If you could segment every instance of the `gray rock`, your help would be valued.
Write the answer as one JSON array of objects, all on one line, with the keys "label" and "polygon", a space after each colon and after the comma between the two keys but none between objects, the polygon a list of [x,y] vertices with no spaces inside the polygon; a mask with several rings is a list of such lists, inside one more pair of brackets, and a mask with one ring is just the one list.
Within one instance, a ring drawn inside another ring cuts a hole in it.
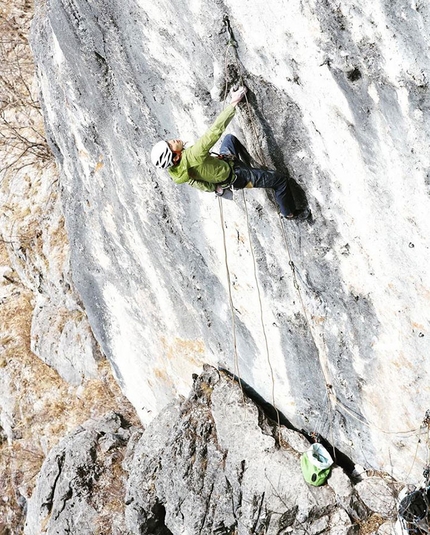
[{"label": "gray rock", "polygon": [[395,533],[395,529],[394,522],[390,521],[389,522],[385,522],[378,528],[377,535],[391,535]]},{"label": "gray rock", "polygon": [[78,385],[85,379],[90,379],[97,376],[97,361],[101,359],[101,355],[85,315],[77,309],[69,312],[60,301],[53,302],[49,296],[41,295],[36,298],[33,315],[31,335],[31,350],[51,367],[57,371],[62,378],[71,384]]},{"label": "gray rock", "polygon": [[376,477],[372,487],[364,487],[362,482],[357,490],[338,466],[334,467],[328,484],[316,488],[305,483],[300,466],[300,455],[285,439],[289,434],[297,444],[299,436],[298,432],[287,433],[265,414],[260,406],[250,399],[230,376],[211,367],[205,367],[205,371],[194,379],[192,390],[188,398],[171,402],[146,429],[129,428],[120,415],[111,412],[102,419],[89,421],[68,436],[50,452],[38,477],[35,491],[29,499],[25,535],[71,533],[102,533],[144,535],[163,535],[192,534],[209,535],[263,533],[268,535],[329,533],[335,535],[351,535],[367,522],[379,527],[381,516],[364,507],[361,516],[351,514],[343,502],[350,500],[349,509],[358,490],[363,499],[375,489],[380,496],[373,505],[380,509],[382,487]]},{"label": "gray rock", "polygon": [[[188,395],[191,373],[200,373],[203,363],[220,366],[239,376],[265,400],[275,405],[297,430],[317,431],[357,463],[405,478],[408,474],[420,424],[428,406],[430,331],[428,308],[430,256],[429,125],[429,9],[427,4],[346,0],[334,8],[331,2],[299,3],[269,10],[267,3],[202,0],[197,11],[196,4],[108,0],[103,2],[45,0],[38,2],[32,37],[49,141],[58,161],[64,211],[70,243],[73,278],[97,339],[112,364],[122,388],[146,424],[177,396]],[[243,104],[229,130],[245,142],[255,159],[292,176],[298,206],[310,205],[313,218],[301,223],[279,221],[271,194],[261,190],[239,192],[231,203],[223,203],[223,226],[215,196],[173,184],[166,173],[153,169],[148,155],[155,140],[178,136],[191,141],[201,135],[221,108],[220,93],[243,79],[249,88],[249,105]],[[420,447],[411,478],[418,479],[426,454]],[[232,48],[224,17],[228,15],[238,48]],[[226,276],[225,249],[231,282],[232,305]]]},{"label": "gray rock", "polygon": [[343,499],[348,498],[352,495],[353,491],[353,487],[350,479],[342,469],[338,466],[334,466],[331,471],[330,476],[328,480],[328,484],[333,490],[338,497]]},{"label": "gray rock", "polygon": [[305,436],[298,432],[291,429],[285,427],[280,428],[280,433],[281,441],[293,448],[293,449],[299,453],[303,453],[309,448],[311,444]]},{"label": "gray rock", "polygon": [[[65,438],[50,452],[39,473],[35,490],[28,503],[25,531],[25,535],[38,535],[43,532],[49,535],[68,533],[90,534],[107,532],[119,535],[124,533],[124,517],[123,508],[124,482],[122,478],[121,462],[130,434],[127,424],[120,415],[112,413],[98,421],[89,421]],[[107,449],[104,445],[109,437],[121,435],[121,439]]]},{"label": "gray rock", "polygon": [[196,380],[190,398],[178,405],[173,405],[148,427],[130,454],[133,458],[126,461],[130,474],[128,481],[126,518],[129,531],[135,534],[145,533],[199,533],[204,534],[236,532],[243,535],[264,530],[268,534],[278,534],[290,527],[298,534],[303,529],[308,533],[321,533],[330,525],[340,533],[347,533],[348,515],[339,509],[335,494],[328,486],[313,488],[306,484],[301,473],[299,455],[290,447],[279,447],[277,426],[266,418],[259,407],[244,395],[236,382],[208,367],[205,372]]},{"label": "gray rock", "polygon": [[347,513],[341,509],[337,509],[333,514],[330,519],[331,523],[328,533],[331,535],[351,535],[358,532],[357,526],[351,526],[351,520]]},{"label": "gray rock", "polygon": [[355,488],[359,496],[366,505],[370,509],[386,518],[391,518],[395,516],[396,512],[396,492],[392,484],[387,483],[382,477],[374,476],[365,479],[357,484]]}]

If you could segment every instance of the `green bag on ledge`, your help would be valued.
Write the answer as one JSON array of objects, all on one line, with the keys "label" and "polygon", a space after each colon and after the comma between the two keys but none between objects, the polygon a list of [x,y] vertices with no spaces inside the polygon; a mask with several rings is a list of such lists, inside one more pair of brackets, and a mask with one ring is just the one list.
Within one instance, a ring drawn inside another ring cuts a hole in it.
[{"label": "green bag on ledge", "polygon": [[330,474],[333,461],[327,450],[320,443],[315,443],[301,455],[301,467],[304,478],[307,483],[315,486],[319,486],[325,483],[326,480]]}]

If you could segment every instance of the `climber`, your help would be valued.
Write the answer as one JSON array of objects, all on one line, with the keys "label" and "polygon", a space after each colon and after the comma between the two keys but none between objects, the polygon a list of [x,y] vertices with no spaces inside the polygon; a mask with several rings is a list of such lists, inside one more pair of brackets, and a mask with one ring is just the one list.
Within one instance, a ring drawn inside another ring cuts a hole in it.
[{"label": "climber", "polygon": [[218,196],[222,195],[227,188],[239,189],[248,188],[272,188],[282,216],[288,219],[303,219],[309,216],[309,210],[296,210],[293,196],[291,192],[288,178],[278,171],[255,168],[249,165],[249,156],[246,150],[237,138],[230,134],[225,137],[221,145],[219,157],[214,157],[209,151],[219,139],[235,114],[237,104],[241,101],[247,91],[246,87],[240,87],[231,93],[231,103],[220,113],[213,124],[201,138],[191,147],[185,149],[183,141],[179,139],[158,142],[153,148],[151,154],[152,163],[158,168],[168,169],[169,174],[175,183],[179,184],[187,182],[192,186],[206,192],[215,192]]}]

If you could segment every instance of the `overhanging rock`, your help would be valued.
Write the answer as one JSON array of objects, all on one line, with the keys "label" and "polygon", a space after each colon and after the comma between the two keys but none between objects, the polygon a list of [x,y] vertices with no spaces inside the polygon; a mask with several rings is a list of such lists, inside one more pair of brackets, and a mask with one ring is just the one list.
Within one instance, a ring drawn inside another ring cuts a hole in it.
[{"label": "overhanging rock", "polygon": [[[33,44],[50,141],[60,164],[63,204],[72,253],[73,276],[98,341],[114,366],[118,380],[146,423],[172,400],[188,392],[191,373],[199,373],[203,363],[221,366],[239,375],[264,398],[277,406],[296,427],[331,435],[337,447],[359,464],[419,480],[427,453],[420,446],[411,472],[420,426],[429,402],[428,390],[430,246],[428,158],[429,7],[365,1],[358,8],[355,2],[306,4],[295,0],[273,9],[260,2],[241,4],[211,0],[187,4],[108,0],[104,2],[49,0],[40,3],[33,27]],[[233,302],[230,306],[219,207],[213,196],[172,184],[167,175],[152,168],[149,160],[150,148],[160,138],[182,137],[190,141],[203,133],[223,104],[211,99],[242,78],[249,87],[249,107],[244,105],[229,129],[245,142],[255,157],[292,175],[300,199],[307,198],[314,220],[301,224],[281,224],[273,204],[264,191],[248,191],[223,205],[227,256]],[[228,16],[238,45],[237,54],[229,44],[224,15]]]}]

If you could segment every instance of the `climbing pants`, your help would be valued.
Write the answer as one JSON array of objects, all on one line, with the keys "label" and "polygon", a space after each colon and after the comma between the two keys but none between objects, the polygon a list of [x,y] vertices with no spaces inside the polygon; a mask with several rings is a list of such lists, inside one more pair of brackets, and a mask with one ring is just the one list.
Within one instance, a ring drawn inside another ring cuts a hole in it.
[{"label": "climbing pants", "polygon": [[277,171],[254,168],[249,165],[249,156],[246,150],[242,144],[234,135],[229,134],[225,136],[220,149],[220,154],[232,155],[235,157],[233,170],[236,177],[232,187],[235,189],[244,189],[250,182],[254,188],[270,188],[274,190],[275,198],[278,204],[281,214],[286,217],[293,214],[295,207],[294,199],[290,187],[288,177]]}]

